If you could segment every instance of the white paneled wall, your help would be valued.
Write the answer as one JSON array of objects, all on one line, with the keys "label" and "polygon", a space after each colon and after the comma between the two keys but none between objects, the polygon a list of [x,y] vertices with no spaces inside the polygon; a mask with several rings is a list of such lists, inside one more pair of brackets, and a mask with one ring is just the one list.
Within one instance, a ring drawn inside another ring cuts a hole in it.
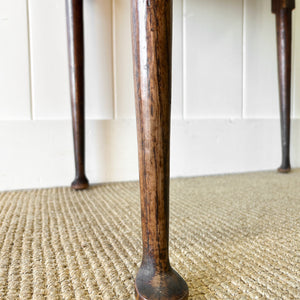
[{"label": "white paneled wall", "polygon": [[243,114],[245,118],[277,118],[279,115],[279,107],[277,67],[277,53],[274,49],[276,44],[276,33],[275,16],[270,13],[270,1],[252,0],[245,0],[245,7],[244,48],[244,101]]},{"label": "white paneled wall", "polygon": [[0,103],[1,107],[0,112],[0,118],[3,120],[29,120],[31,115],[30,88],[29,51],[29,44],[27,30],[27,25],[28,21],[27,14],[27,8],[26,1],[22,0],[0,0],[0,37],[1,41],[0,54]]},{"label": "white paneled wall", "polygon": [[238,118],[241,116],[242,100],[242,87],[243,53],[242,49],[243,43],[243,0],[216,0],[212,1],[202,0],[185,0],[185,18],[184,22],[185,48],[184,54],[185,62],[185,93],[184,97],[185,105],[185,117],[194,119],[203,118]]},{"label": "white paneled wall", "polygon": [[[173,17],[173,79],[171,161],[171,173],[173,177],[273,169],[280,164],[280,137],[275,28],[275,17],[271,12],[271,0],[174,0]],[[65,5],[63,0],[0,0],[0,106],[0,190],[67,185],[72,181],[74,174],[67,50]],[[138,179],[138,172],[131,48],[130,15],[130,0],[85,0],[86,114],[87,120],[86,131],[87,175],[92,183]],[[296,0],[293,25],[293,81],[292,166],[300,166],[299,143],[300,127],[300,85],[295,84],[300,80],[300,13],[300,1]]]},{"label": "white paneled wall", "polygon": [[[299,32],[300,24],[300,13],[299,9],[295,10],[293,22],[293,30],[294,28],[293,35],[293,84],[293,117],[295,118],[299,118],[300,116],[300,85],[298,84],[297,83],[297,79],[299,83],[300,73],[300,54],[299,56],[300,50],[300,30]],[[300,5],[299,1],[300,0],[296,1],[296,5]]]}]

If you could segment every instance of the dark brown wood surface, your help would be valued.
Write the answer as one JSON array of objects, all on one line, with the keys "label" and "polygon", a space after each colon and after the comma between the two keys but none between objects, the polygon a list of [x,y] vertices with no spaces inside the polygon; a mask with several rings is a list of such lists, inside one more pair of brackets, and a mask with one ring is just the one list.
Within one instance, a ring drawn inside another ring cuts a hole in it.
[{"label": "dark brown wood surface", "polygon": [[132,28],[136,107],[138,139],[142,224],[143,248],[143,256],[142,263],[136,278],[136,299],[188,299],[188,288],[185,282],[171,267],[169,261],[169,174],[170,128],[171,82],[171,60],[172,52],[171,48],[172,34],[172,0],[132,0]]},{"label": "dark brown wood surface", "polygon": [[282,9],[284,9],[293,10],[295,7],[295,0],[272,0],[272,12],[276,14]]},{"label": "dark brown wood surface", "polygon": [[72,116],[75,163],[75,168],[76,172],[75,179],[72,183],[72,188],[78,190],[87,188],[89,185],[88,181],[85,175],[85,149],[84,102],[85,93],[84,84],[84,48],[83,15],[83,0],[66,0],[67,20],[68,41],[69,59],[70,86],[71,94]]},{"label": "dark brown wood surface", "polygon": [[281,165],[278,169],[279,172],[284,173],[289,173],[291,168],[290,163],[290,121],[291,99],[291,56],[292,48],[291,50],[292,40],[292,11],[295,7],[295,0],[272,0],[272,10],[276,15],[277,46],[278,66],[279,89],[280,103],[281,133],[282,155],[282,160]]}]

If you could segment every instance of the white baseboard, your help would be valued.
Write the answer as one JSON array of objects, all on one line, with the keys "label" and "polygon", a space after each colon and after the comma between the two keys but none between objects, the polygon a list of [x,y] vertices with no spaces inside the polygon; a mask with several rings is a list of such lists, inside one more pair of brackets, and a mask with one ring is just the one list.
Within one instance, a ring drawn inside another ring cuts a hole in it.
[{"label": "white baseboard", "polygon": [[[171,176],[176,177],[252,171],[272,169],[276,169],[280,163],[280,133],[279,120],[267,119],[225,120],[223,119],[203,120],[173,120],[172,125],[171,154]],[[0,130],[1,145],[0,152],[0,190],[48,187],[69,185],[74,177],[73,148],[71,122],[60,120],[56,121],[0,121]],[[138,180],[138,169],[136,131],[135,120],[97,121],[88,120],[86,127],[86,173],[91,183]],[[292,127],[292,140],[291,155],[293,168],[300,166],[299,142],[300,120],[293,120]]]}]

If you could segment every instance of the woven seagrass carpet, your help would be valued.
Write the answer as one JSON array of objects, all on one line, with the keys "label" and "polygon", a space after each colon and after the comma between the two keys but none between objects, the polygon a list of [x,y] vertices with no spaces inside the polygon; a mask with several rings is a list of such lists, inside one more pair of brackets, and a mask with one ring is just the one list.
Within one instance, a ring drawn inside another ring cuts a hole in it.
[{"label": "woven seagrass carpet", "polygon": [[[291,174],[281,175],[274,172],[265,172],[171,180],[171,199],[170,248],[172,266],[186,279],[190,289],[190,299],[300,299],[300,170],[295,170]],[[140,209],[138,183],[131,183],[106,184],[95,186],[84,192],[75,192],[67,188],[58,188],[0,193],[0,299],[133,299],[134,279],[141,257]]]}]

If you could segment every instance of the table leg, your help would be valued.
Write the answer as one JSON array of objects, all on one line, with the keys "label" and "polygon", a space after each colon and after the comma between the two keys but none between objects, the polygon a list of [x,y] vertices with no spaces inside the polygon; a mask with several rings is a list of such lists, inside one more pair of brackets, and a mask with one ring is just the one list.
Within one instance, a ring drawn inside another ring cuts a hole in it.
[{"label": "table leg", "polygon": [[188,299],[188,288],[185,282],[171,267],[169,261],[169,165],[170,139],[171,72],[171,60],[172,52],[171,48],[172,36],[172,0],[132,0],[132,20],[133,54],[137,121],[139,156],[140,187],[141,199],[142,229],[143,245],[143,256],[142,263],[136,278],[136,299]]},{"label": "table leg", "polygon": [[84,112],[84,44],[83,21],[83,0],[66,0],[67,18],[68,43],[69,57],[70,88],[71,92],[72,118],[74,144],[75,166],[76,174],[75,179],[72,183],[72,188],[79,190],[87,188],[89,185],[88,181],[85,175],[85,157]]},{"label": "table leg", "polygon": [[281,135],[282,151],[282,161],[281,165],[277,170],[282,173],[287,173],[291,170],[290,161],[290,120],[291,98],[291,61],[292,19],[292,11],[295,7],[295,0],[272,0],[272,12],[276,14],[277,43],[278,61],[279,88],[280,100]]}]

